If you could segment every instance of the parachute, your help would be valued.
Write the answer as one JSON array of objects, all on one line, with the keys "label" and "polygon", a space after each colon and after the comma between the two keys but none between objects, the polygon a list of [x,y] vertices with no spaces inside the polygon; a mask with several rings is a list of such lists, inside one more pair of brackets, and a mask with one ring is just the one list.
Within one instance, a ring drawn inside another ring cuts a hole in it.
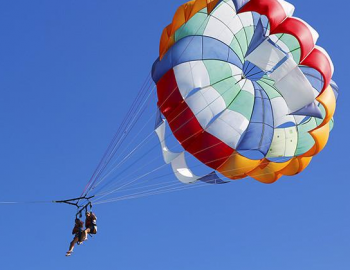
[{"label": "parachute", "polygon": [[[123,120],[118,130],[78,200],[73,202],[79,209],[93,205],[143,197],[196,187],[225,184],[248,177],[267,184],[273,183],[283,176],[294,176],[305,170],[312,160],[326,145],[332,128],[339,88],[332,79],[334,68],[332,61],[324,49],[316,45],[318,34],[310,25],[298,18],[293,17],[294,6],[282,0],[194,0],[183,5],[177,10],[171,24],[165,28],[160,39],[159,56],[154,63],[151,72]],[[162,154],[154,158],[149,153],[156,149],[159,153],[159,144]],[[169,146],[169,139],[175,141],[175,146]],[[166,174],[159,173],[162,168],[169,170]],[[143,135],[146,128],[150,129],[149,135]],[[154,129],[150,122],[156,119]],[[165,176],[172,182],[164,181]],[[204,167],[197,170],[197,166]]]},{"label": "parachute", "polygon": [[[160,114],[156,123],[156,132],[160,141],[165,164],[170,164],[176,177],[182,182],[188,184],[201,180],[211,183],[222,183],[216,172],[234,180],[251,177],[263,183],[274,183],[283,175],[292,176],[300,173],[309,165],[313,157],[326,146],[333,124],[338,88],[332,78],[334,67],[328,54],[324,49],[316,45],[318,34],[311,26],[302,20],[293,16],[294,6],[283,0],[195,0],[182,5],[176,12],[171,24],[164,29],[160,40],[159,57],[152,67],[152,78],[157,87],[158,106]],[[189,153],[215,171],[205,176],[196,176],[186,164],[185,153]],[[185,150],[184,152],[171,152],[166,145],[165,125],[169,126],[173,134]]]}]

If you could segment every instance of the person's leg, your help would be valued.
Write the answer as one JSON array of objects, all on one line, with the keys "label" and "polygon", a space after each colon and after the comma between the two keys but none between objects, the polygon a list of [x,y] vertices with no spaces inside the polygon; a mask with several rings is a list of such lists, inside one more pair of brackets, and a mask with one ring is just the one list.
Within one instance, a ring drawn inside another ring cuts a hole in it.
[{"label": "person's leg", "polygon": [[84,236],[84,230],[81,228],[78,233],[77,238],[78,236],[78,244],[81,244],[83,242]]},{"label": "person's leg", "polygon": [[90,228],[88,228],[84,230],[82,234],[82,241],[83,241],[87,240],[87,236],[90,232]]},{"label": "person's leg", "polygon": [[67,253],[67,255],[73,252],[75,244],[79,241],[78,238],[79,237],[73,237],[75,238],[71,241],[69,249]]}]

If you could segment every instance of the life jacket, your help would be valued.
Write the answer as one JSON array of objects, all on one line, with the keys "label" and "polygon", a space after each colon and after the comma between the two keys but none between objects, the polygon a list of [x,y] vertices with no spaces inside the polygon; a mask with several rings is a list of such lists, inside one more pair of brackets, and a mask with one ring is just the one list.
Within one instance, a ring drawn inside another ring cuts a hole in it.
[{"label": "life jacket", "polygon": [[90,217],[86,218],[85,223],[85,227],[88,228],[93,228],[90,230],[90,234],[96,234],[97,232],[97,222],[96,224],[97,217],[92,213]]}]

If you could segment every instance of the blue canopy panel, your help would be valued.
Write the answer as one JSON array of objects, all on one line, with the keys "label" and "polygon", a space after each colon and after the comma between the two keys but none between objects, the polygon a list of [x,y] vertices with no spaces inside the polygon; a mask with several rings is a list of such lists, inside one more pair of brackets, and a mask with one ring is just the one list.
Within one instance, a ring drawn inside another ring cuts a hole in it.
[{"label": "blue canopy panel", "polygon": [[320,72],[312,68],[305,66],[300,66],[300,70],[302,71],[305,76],[309,81],[313,88],[315,88],[319,93],[323,88],[324,84],[324,80],[323,77]]},{"label": "blue canopy panel", "polygon": [[[240,9],[250,1],[251,0],[232,0],[233,3],[235,7],[237,13],[238,13]],[[219,1],[218,2],[216,6],[218,6],[223,0]]]},{"label": "blue canopy panel", "polygon": [[266,156],[272,142],[274,133],[274,124],[272,108],[270,101],[267,95],[260,85],[253,81],[253,83],[255,90],[255,102],[253,111],[250,123],[246,131],[239,142],[237,147],[237,151],[247,157],[253,159],[260,159]]},{"label": "blue canopy panel", "polygon": [[322,113],[318,106],[317,106],[315,102],[312,103],[297,111],[291,114],[292,115],[297,115],[313,117],[321,119],[323,118]]},{"label": "blue canopy panel", "polygon": [[[260,18],[259,16],[258,22],[254,20],[255,28],[254,34],[249,45],[247,52],[246,51],[246,56],[248,55],[256,49],[266,38],[266,29],[264,29],[264,27]],[[253,13],[253,19],[255,19],[257,13]]]},{"label": "blue canopy panel", "polygon": [[[261,15],[260,19],[261,19],[262,24],[265,30],[266,33],[268,29],[269,27],[269,23],[270,25],[268,17],[264,15]],[[253,13],[254,15],[254,12]]]},{"label": "blue canopy panel", "polygon": [[250,0],[232,0],[233,3],[236,9],[236,12],[239,12],[242,7],[247,4]]},{"label": "blue canopy panel", "polygon": [[[305,66],[300,66],[301,71],[302,71],[313,87],[314,88],[319,92],[321,92],[323,88],[324,84],[324,81],[323,77],[320,72],[312,68]],[[339,88],[337,84],[336,84],[332,79],[330,84],[334,92],[336,99],[338,99],[339,92]]]},{"label": "blue canopy panel", "polygon": [[237,55],[229,46],[218,40],[210,37],[200,36],[187,36],[176,43],[171,47],[165,55],[162,60],[158,58],[153,65],[152,70],[152,78],[156,84],[169,70],[178,65],[186,62],[202,60],[217,60],[227,62],[233,64],[242,70],[242,63]]},{"label": "blue canopy panel", "polygon": [[[315,69],[305,66],[300,66],[300,69],[308,80],[314,89],[315,89],[320,93],[322,90],[324,85],[324,81],[323,77],[320,72]],[[330,84],[334,92],[336,100],[337,99],[338,99],[339,92],[339,88],[335,82],[332,79]],[[319,118],[321,118],[313,115],[309,115]],[[311,107],[310,107],[306,109],[311,109]],[[293,114],[297,115],[299,114],[295,113]],[[308,106],[312,106],[312,103],[311,105]],[[304,110],[305,108],[301,109]],[[308,115],[310,114],[305,114]]]},{"label": "blue canopy panel", "polygon": [[338,99],[339,93],[339,88],[337,84],[336,84],[332,79],[330,84],[334,92],[336,99]]},{"label": "blue canopy panel", "polygon": [[261,79],[266,73],[258,67],[252,63],[248,61],[247,60],[244,64],[243,69],[243,73],[245,78],[250,80],[253,81],[257,81]]},{"label": "blue canopy panel", "polygon": [[261,19],[261,15],[260,14],[256,12],[252,12],[252,14],[254,26],[256,28],[258,24],[260,19]]},{"label": "blue canopy panel", "polygon": [[210,184],[226,184],[230,182],[226,181],[225,181],[220,178],[215,171],[205,176],[198,179],[200,181]]}]

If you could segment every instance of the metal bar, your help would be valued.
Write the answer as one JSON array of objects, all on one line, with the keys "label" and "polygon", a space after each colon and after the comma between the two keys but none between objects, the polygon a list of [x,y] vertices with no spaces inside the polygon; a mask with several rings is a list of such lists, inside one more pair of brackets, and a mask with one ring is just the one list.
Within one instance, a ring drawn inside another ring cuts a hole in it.
[{"label": "metal bar", "polygon": [[62,203],[75,206],[78,207],[78,204],[77,203],[65,202],[59,202]]},{"label": "metal bar", "polygon": [[71,199],[56,201],[52,201],[55,203],[64,203],[68,204],[77,205],[77,204],[70,203],[72,202],[81,200],[86,199],[84,200],[89,200],[93,198],[94,197],[96,196],[92,196],[88,197],[84,196],[85,197],[82,197]]}]

